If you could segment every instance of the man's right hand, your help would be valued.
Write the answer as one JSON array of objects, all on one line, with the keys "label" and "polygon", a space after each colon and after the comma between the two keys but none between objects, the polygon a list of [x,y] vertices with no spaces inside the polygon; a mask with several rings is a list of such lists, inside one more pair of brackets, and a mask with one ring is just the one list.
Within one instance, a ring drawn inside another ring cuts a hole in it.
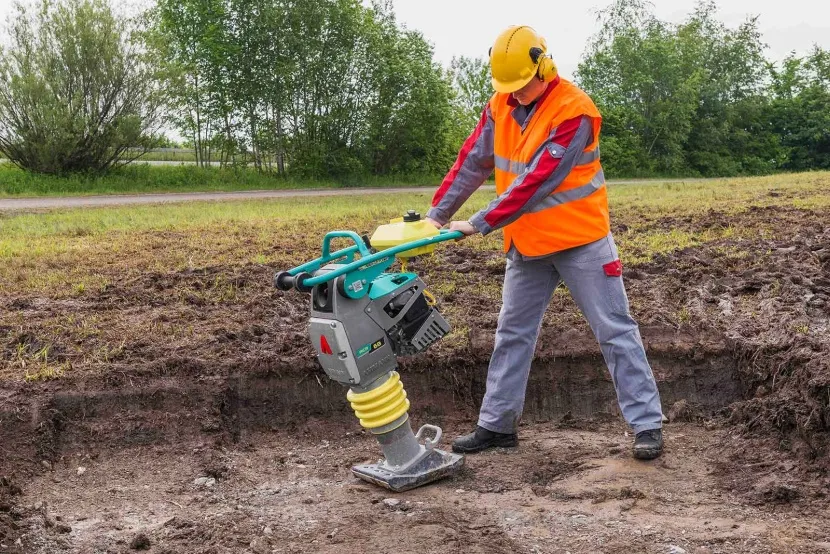
[{"label": "man's right hand", "polygon": [[433,219],[426,216],[425,221],[433,225],[438,229],[440,229],[444,226],[440,224],[440,223]]}]

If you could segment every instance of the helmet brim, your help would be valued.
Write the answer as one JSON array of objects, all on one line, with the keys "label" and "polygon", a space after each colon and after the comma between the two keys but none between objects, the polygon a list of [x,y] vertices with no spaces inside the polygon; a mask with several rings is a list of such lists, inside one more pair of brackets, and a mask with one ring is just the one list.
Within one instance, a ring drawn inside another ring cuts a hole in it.
[{"label": "helmet brim", "polygon": [[529,83],[534,78],[535,74],[531,74],[529,78],[512,81],[503,81],[499,80],[494,77],[491,78],[491,82],[493,87],[496,92],[508,94],[513,93],[521,89]]}]

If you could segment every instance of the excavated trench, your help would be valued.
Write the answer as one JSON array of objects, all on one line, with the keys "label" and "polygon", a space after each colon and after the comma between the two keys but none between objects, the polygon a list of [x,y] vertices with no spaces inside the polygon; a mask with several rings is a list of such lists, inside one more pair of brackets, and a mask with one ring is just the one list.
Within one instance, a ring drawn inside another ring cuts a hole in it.
[{"label": "excavated trench", "polygon": [[[47,383],[22,402],[22,389],[1,400],[0,405],[17,407],[0,412],[4,442],[0,446],[4,467],[14,467],[15,477],[0,498],[0,544],[22,544],[15,554],[42,543],[34,552],[75,552],[88,547],[136,540],[135,525],[154,529],[153,539],[181,545],[182,552],[201,552],[204,545],[238,541],[255,545],[263,527],[253,527],[245,515],[217,514],[227,531],[212,537],[209,524],[193,524],[212,509],[195,504],[186,506],[189,519],[170,518],[169,510],[194,502],[191,489],[181,487],[200,475],[217,475],[235,498],[239,484],[227,478],[228,460],[255,452],[274,457],[253,463],[250,478],[261,481],[274,472],[278,490],[318,486],[318,475],[337,480],[348,475],[348,466],[376,454],[376,449],[362,434],[341,387],[314,366],[215,376],[182,375],[142,377],[138,375],[89,379],[49,391]],[[535,437],[552,429],[621,423],[613,385],[600,355],[541,357],[534,365],[528,385],[523,423]],[[412,404],[411,415],[416,426],[427,422],[443,426],[449,436],[472,425],[485,388],[487,367],[481,360],[459,359],[443,367],[424,366],[422,361],[406,361],[400,371]],[[701,357],[668,350],[649,355],[666,414],[677,401],[694,407],[697,418],[713,414],[743,396],[734,359],[726,351]],[[594,448],[578,443],[577,434],[565,435],[538,453],[534,446],[514,460],[516,471],[506,473],[479,460],[450,487],[468,487],[487,495],[519,490],[528,483],[543,498],[556,479],[609,456],[595,449],[613,439],[596,436]],[[295,498],[284,507],[270,496],[254,509],[267,518],[283,509],[293,522],[311,500]],[[329,442],[337,447],[321,457],[311,475],[298,480],[286,472],[286,460],[300,455],[296,468],[305,468],[310,455]],[[476,539],[477,548],[450,551],[514,551],[513,540],[499,534],[499,547],[494,550],[487,537]],[[576,460],[553,461],[544,455],[554,444],[570,441]],[[357,498],[349,490],[326,502],[326,511],[340,512]],[[483,513],[469,512],[457,524],[460,530],[482,516],[488,529],[498,529]],[[293,531],[292,544],[304,545],[316,532],[304,527]],[[95,517],[86,522],[90,508],[118,514],[114,523]],[[142,509],[167,497],[161,520]],[[166,474],[164,493],[153,493],[152,475]],[[81,464],[95,468],[85,487],[75,467]],[[196,525],[203,535],[183,535],[175,525]],[[40,497],[52,505],[41,513],[34,502]],[[424,492],[443,499],[442,486]],[[291,551],[319,551],[307,544]],[[217,508],[229,502],[222,496],[217,496]],[[68,516],[69,526],[51,518]],[[212,458],[199,462],[205,447]],[[381,530],[375,542],[388,534]],[[125,499],[119,491],[132,491]],[[423,539],[408,537],[413,544]],[[339,490],[340,484],[324,490]]]},{"label": "excavated trench", "polygon": [[[119,385],[99,388],[92,383],[77,384],[70,390],[54,391],[52,395],[31,395],[32,403],[0,415],[5,427],[7,453],[13,448],[17,458],[32,461],[55,460],[74,451],[160,444],[176,444],[198,436],[219,437],[231,444],[245,439],[245,434],[271,430],[292,430],[313,420],[323,435],[327,421],[339,427],[358,424],[346,401],[344,388],[328,379],[321,371],[311,368],[303,376],[293,369],[285,373],[245,374],[208,378],[171,377],[142,381],[127,379]],[[566,419],[581,420],[619,418],[614,388],[600,355],[571,358],[542,359],[535,362],[528,386],[523,421],[528,423]],[[700,358],[662,353],[649,356],[660,391],[665,413],[679,400],[695,407],[700,415],[711,414],[743,396],[734,360],[725,353]],[[411,414],[417,422],[473,422],[486,385],[486,364],[469,365],[460,361],[458,366],[412,369],[402,368],[402,378],[412,404]]]},{"label": "excavated trench", "polygon": [[[19,374],[16,351],[39,352],[49,345],[52,361],[76,367],[65,379],[24,383],[5,381],[0,398],[4,450],[0,454],[26,460],[53,459],[74,449],[178,442],[187,437],[218,435],[231,442],[243,440],[246,432],[301,426],[310,420],[358,426],[339,385],[331,383],[316,363],[306,334],[307,298],[270,287],[273,271],[265,266],[215,267],[116,280],[105,290],[69,302],[23,297],[9,300],[5,327],[7,342],[0,361]],[[727,239],[676,251],[627,269],[627,289],[662,396],[664,413],[681,400],[707,414],[741,400],[746,408],[733,418],[735,423],[752,423],[766,432],[802,435],[820,454],[830,414],[827,407],[826,328],[830,302],[830,255],[827,224],[810,211],[760,207],[732,217],[713,212],[700,219],[657,221],[659,227],[695,230],[738,225],[788,230],[784,237],[746,241]],[[457,309],[449,320],[470,335],[442,341],[421,356],[401,360],[401,376],[413,404],[412,417],[472,423],[485,389],[487,364],[498,314],[498,303],[481,288],[495,284],[503,273],[502,256],[495,252],[459,246],[440,254],[425,271],[433,282],[454,282],[449,270],[466,276],[461,284],[442,295],[442,302]],[[568,295],[554,295],[542,333],[526,396],[524,421],[619,417],[613,386],[593,336]],[[220,277],[245,292],[234,301],[207,301],[195,293],[210,290]],[[67,314],[89,314],[96,327],[92,334],[62,324]],[[92,352],[109,352],[116,341],[123,343],[111,363],[86,366]],[[193,338],[185,343],[168,340],[168,332],[192,327]],[[149,321],[162,332],[151,332],[137,324]]]}]

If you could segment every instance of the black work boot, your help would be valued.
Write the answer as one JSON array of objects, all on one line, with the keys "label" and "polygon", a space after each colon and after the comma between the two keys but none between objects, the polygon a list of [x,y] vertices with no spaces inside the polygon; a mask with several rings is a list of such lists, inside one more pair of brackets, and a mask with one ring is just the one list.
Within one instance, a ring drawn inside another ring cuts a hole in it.
[{"label": "black work boot", "polygon": [[638,459],[647,460],[653,459],[658,457],[662,454],[663,446],[662,429],[653,429],[637,433],[633,447],[633,456]]},{"label": "black work boot", "polygon": [[516,447],[518,443],[517,433],[508,434],[498,433],[490,431],[478,425],[472,433],[457,438],[452,444],[452,451],[458,453],[472,453],[479,452],[486,449],[496,447]]}]

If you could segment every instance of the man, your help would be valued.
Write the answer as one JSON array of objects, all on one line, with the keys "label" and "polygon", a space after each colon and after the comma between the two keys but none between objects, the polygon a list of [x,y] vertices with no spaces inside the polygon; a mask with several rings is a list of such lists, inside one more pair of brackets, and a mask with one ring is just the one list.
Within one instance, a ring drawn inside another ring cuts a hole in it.
[{"label": "man", "polygon": [[594,332],[611,375],[622,414],[635,433],[633,455],[640,459],[654,459],[663,452],[662,411],[658,390],[642,344],[637,323],[632,319],[621,275],[622,268],[610,229],[606,189],[598,148],[601,117],[591,98],[572,83],[559,77],[543,40],[530,26],[512,26],[501,34],[489,52],[494,93],[478,124],[464,144],[455,163],[435,195],[426,219],[440,229],[495,169],[497,198],[467,221],[452,221],[449,228],[468,236],[502,229],[507,260],[501,309],[494,348],[488,370],[487,387],[476,429],[452,443],[455,452],[472,453],[492,447],[515,447],[530,367],[543,317],[555,288],[563,281]]}]

